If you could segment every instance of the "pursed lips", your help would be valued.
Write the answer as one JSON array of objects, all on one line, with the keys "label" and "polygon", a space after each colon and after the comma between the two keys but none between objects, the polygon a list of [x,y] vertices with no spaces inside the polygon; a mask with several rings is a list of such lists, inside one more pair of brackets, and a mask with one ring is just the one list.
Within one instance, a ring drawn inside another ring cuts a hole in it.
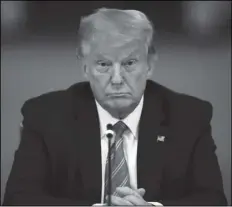
[{"label": "pursed lips", "polygon": [[108,94],[107,95],[107,96],[112,97],[119,97],[131,95],[128,93],[110,93]]}]

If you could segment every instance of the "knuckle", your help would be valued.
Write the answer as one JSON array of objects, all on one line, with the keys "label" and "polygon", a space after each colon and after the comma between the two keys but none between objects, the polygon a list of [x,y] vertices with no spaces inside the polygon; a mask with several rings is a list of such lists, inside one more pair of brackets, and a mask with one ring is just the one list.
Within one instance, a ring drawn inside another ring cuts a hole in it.
[{"label": "knuckle", "polygon": [[129,195],[125,196],[125,199],[131,200],[132,199],[133,201],[134,196],[132,195]]}]

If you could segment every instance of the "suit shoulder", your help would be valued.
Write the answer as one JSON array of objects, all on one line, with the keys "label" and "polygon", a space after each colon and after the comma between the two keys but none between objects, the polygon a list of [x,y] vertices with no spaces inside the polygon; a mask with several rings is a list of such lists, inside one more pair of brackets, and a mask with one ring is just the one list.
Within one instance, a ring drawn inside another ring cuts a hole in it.
[{"label": "suit shoulder", "polygon": [[204,121],[208,122],[211,120],[213,111],[213,107],[211,103],[209,101],[190,95],[183,93],[172,91],[171,90],[170,95],[173,105],[174,108],[181,112],[181,114],[185,115],[186,116],[191,117],[197,121]]},{"label": "suit shoulder", "polygon": [[187,109],[189,106],[189,110],[193,110],[194,113],[195,109],[194,111],[195,108],[199,113],[208,115],[209,116],[212,112],[213,108],[212,104],[208,101],[200,98],[185,94],[181,93],[178,94],[179,98],[179,102],[178,103],[182,106],[186,106]]},{"label": "suit shoulder", "polygon": [[73,96],[80,96],[81,99],[81,93],[84,89],[86,87],[86,83],[85,82],[81,82],[73,85],[66,89],[53,91],[52,92],[48,92],[35,97],[29,99],[25,101],[21,109],[21,111],[23,115],[27,113],[27,112],[34,113],[52,113],[56,111],[60,111],[61,109],[70,108],[70,103],[71,105]]},{"label": "suit shoulder", "polygon": [[65,91],[63,90],[60,90],[56,91],[45,93],[35,97],[29,99],[25,101],[21,109],[21,110],[23,114],[27,112],[28,110],[31,111],[36,111],[44,109],[45,110],[55,103],[57,103],[61,101],[64,97],[65,95]]},{"label": "suit shoulder", "polygon": [[155,85],[161,95],[164,99],[166,104],[171,111],[174,116],[182,117],[185,121],[190,119],[198,121],[202,121],[203,120],[207,121],[207,122],[211,120],[212,116],[213,108],[212,104],[210,102],[194,96],[176,91],[162,85],[155,83]]}]

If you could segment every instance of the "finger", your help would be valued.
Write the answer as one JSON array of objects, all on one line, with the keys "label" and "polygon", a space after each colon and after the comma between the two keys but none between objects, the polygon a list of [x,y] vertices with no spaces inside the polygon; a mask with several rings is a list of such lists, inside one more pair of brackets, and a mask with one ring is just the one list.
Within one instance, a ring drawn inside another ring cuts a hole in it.
[{"label": "finger", "polygon": [[132,188],[126,187],[118,187],[117,186],[116,191],[120,197],[123,197],[129,195],[134,195],[140,197],[139,191],[138,193],[137,191],[130,189]]},{"label": "finger", "polygon": [[133,195],[130,195],[126,196],[123,198],[134,205],[147,205],[147,203],[142,197],[138,197]]},{"label": "finger", "polygon": [[141,189],[137,189],[137,191],[140,195],[141,196],[143,197],[144,196],[146,191],[145,190],[144,188],[139,188]]},{"label": "finger", "polygon": [[111,195],[111,201],[112,205],[118,205],[129,206],[133,205],[131,202],[123,198],[119,198],[121,197]]},{"label": "finger", "polygon": [[[133,204],[123,198],[119,198],[121,197],[111,195],[111,204],[114,205],[121,205],[128,206],[126,205],[131,205]],[[106,200],[108,200],[109,196],[106,196]]]}]

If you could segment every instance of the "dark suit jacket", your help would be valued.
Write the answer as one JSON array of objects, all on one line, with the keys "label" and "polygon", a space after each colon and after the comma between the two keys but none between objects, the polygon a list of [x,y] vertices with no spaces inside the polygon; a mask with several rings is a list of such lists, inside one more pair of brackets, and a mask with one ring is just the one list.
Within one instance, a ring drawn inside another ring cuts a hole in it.
[{"label": "dark suit jacket", "polygon": [[[24,128],[22,132],[22,139],[19,147],[15,154],[13,166],[7,184],[4,205],[90,205],[101,202],[101,157],[100,134],[98,115],[90,85],[86,82],[76,84],[65,90],[48,93],[26,101],[22,109]],[[228,205],[223,190],[222,179],[215,151],[216,147],[211,136],[210,122],[212,115],[212,107],[208,102],[172,91],[152,81],[148,81],[144,97],[144,105],[139,126],[139,135],[137,161],[138,187],[146,188],[145,201],[158,201],[166,205]],[[158,135],[166,137],[165,142],[157,142]]]}]

